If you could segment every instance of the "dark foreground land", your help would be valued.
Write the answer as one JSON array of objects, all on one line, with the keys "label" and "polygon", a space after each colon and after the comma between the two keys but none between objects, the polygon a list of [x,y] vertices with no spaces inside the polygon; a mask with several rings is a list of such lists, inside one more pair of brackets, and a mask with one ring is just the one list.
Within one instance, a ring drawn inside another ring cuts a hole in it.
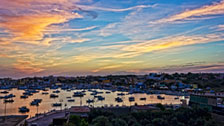
[{"label": "dark foreground land", "polygon": [[69,123],[63,125],[66,126],[118,126],[221,126],[218,121],[213,118],[212,114],[207,111],[207,110],[199,108],[181,108],[174,110],[170,109],[166,109],[162,106],[160,106],[160,110],[142,111],[127,113],[113,114],[115,113],[98,110],[94,110],[94,109],[89,113],[89,117],[87,118],[81,118],[78,116],[73,115],[71,116],[70,117]]}]

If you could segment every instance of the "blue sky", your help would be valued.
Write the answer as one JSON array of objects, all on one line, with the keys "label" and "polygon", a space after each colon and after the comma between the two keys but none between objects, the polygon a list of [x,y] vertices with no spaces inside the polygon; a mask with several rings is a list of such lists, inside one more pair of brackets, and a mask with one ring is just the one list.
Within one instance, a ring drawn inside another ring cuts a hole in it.
[{"label": "blue sky", "polygon": [[145,74],[151,72],[224,72],[224,60],[223,56],[224,52],[224,0],[198,0],[194,1],[190,0],[151,0],[153,1],[145,0],[77,0],[13,0],[15,1],[2,0],[0,8],[0,76],[18,78],[28,76],[63,75],[66,76],[89,75],[126,74]]}]

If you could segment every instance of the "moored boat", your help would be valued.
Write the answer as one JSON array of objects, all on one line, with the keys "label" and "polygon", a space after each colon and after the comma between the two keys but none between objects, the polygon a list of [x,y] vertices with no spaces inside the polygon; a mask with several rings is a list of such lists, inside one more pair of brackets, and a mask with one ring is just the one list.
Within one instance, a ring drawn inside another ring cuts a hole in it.
[{"label": "moored boat", "polygon": [[15,101],[12,99],[8,99],[10,100],[6,99],[5,98],[4,103],[13,103]]},{"label": "moored boat", "polygon": [[23,95],[19,97],[22,99],[25,99],[29,97],[27,95]]},{"label": "moored boat", "polygon": [[163,97],[159,95],[158,94],[157,99],[161,99],[162,100],[166,98],[164,97]]},{"label": "moored boat", "polygon": [[55,107],[59,107],[63,105],[60,103],[53,103],[52,106]]},{"label": "moored boat", "polygon": [[19,108],[19,112],[24,113],[29,112],[29,109],[25,106],[23,106]]},{"label": "moored boat", "polygon": [[129,97],[129,102],[131,102],[135,101],[135,98],[133,97]]},{"label": "moored boat", "polygon": [[10,92],[7,91],[3,91],[1,92],[0,93],[2,94],[6,94]]},{"label": "moored boat", "polygon": [[147,100],[145,99],[147,98],[144,97],[140,98],[140,100]]},{"label": "moored boat", "polygon": [[118,98],[115,98],[115,101],[119,102],[123,102],[123,101],[120,97],[116,97]]},{"label": "moored boat", "polygon": [[58,96],[59,95],[52,94],[51,93],[50,98],[57,98]]},{"label": "moored boat", "polygon": [[74,92],[73,97],[82,97],[86,94],[85,93],[81,92]]},{"label": "moored boat", "polygon": [[93,103],[95,101],[93,100],[89,99],[85,101],[88,103]]},{"label": "moored boat", "polygon": [[75,102],[75,100],[73,99],[70,99],[66,101],[70,102]]}]

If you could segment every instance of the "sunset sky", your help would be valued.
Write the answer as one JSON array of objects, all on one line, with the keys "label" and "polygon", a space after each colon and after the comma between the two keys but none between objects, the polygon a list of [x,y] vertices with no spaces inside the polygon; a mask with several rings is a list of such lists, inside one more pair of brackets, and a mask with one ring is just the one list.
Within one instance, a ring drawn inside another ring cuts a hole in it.
[{"label": "sunset sky", "polygon": [[128,74],[144,74],[152,72],[224,72],[224,0],[0,0],[0,77],[11,77],[16,78],[32,76],[62,75],[66,76],[89,75]]}]

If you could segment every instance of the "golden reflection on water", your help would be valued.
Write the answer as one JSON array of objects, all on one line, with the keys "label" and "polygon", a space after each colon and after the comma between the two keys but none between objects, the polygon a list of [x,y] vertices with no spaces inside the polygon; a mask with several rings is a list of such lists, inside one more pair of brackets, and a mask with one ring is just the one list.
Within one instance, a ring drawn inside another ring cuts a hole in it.
[{"label": "golden reflection on water", "polygon": [[[42,113],[50,111],[54,109],[58,110],[66,108],[70,108],[72,106],[79,106],[80,104],[85,105],[91,105],[95,107],[104,106],[104,105],[111,106],[117,106],[115,105],[122,106],[127,106],[134,105],[136,102],[138,105],[151,104],[159,103],[166,104],[181,104],[181,99],[183,99],[183,97],[178,95],[179,99],[174,98],[178,96],[166,95],[162,94],[160,95],[166,98],[163,100],[157,99],[157,94],[153,94],[149,95],[145,94],[133,94],[129,95],[127,93],[129,92],[125,92],[127,95],[121,96],[117,96],[117,93],[121,93],[119,92],[112,92],[109,94],[104,93],[107,91],[108,90],[101,90],[97,89],[97,91],[102,91],[103,93],[104,94],[98,94],[106,98],[105,99],[104,101],[99,101],[95,100],[95,102],[90,104],[86,103],[87,98],[88,99],[92,99],[95,97],[89,94],[93,93],[86,90],[86,94],[85,96],[81,98],[77,97],[72,97],[73,93],[76,91],[82,91],[80,90],[73,90],[69,92],[65,90],[60,90],[60,93],[58,93],[59,97],[54,99],[50,98],[50,94],[55,90],[50,90],[48,91],[49,95],[43,95],[42,92],[44,91],[41,91],[30,96],[26,99],[21,99],[20,96],[23,95],[24,90],[21,90],[13,89],[8,92],[12,93],[17,96],[13,98],[15,102],[11,103],[7,103],[6,106],[6,110],[7,115],[19,115],[23,114],[18,112],[18,108],[22,106],[25,106],[31,110],[27,113],[24,113],[24,115],[29,115],[30,117],[35,116],[36,112],[37,114],[37,108],[38,110],[38,113]],[[30,102],[34,100],[32,99],[42,99],[42,102],[40,103],[38,108],[36,106],[30,106]],[[2,98],[0,101],[0,115],[4,115],[5,106],[4,101]],[[52,104],[57,102],[58,103],[62,102],[62,107],[52,107]],[[116,97],[121,97],[123,100],[123,102],[119,103],[118,104],[115,100]],[[66,97],[71,97],[71,99],[75,99],[75,102],[68,102]],[[129,97],[132,97],[131,96],[135,97],[135,101],[133,102],[129,102]],[[146,97],[146,100],[140,100],[140,98]],[[4,94],[0,94],[0,96],[4,96]]]}]

